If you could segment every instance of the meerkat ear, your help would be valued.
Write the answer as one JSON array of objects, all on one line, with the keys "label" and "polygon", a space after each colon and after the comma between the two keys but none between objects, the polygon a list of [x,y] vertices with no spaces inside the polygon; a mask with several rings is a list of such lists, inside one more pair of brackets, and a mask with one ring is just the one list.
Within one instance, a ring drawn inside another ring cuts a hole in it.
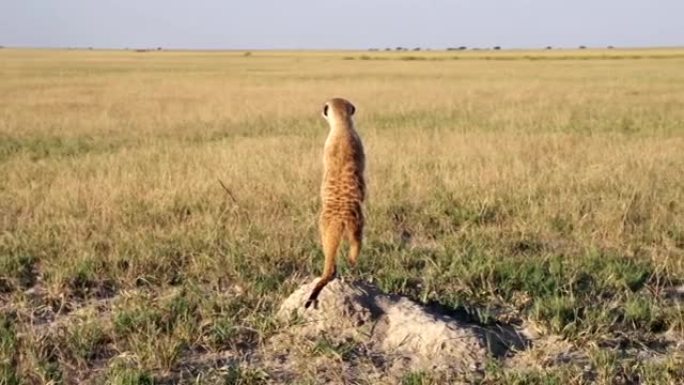
[{"label": "meerkat ear", "polygon": [[348,104],[348,110],[349,116],[353,116],[356,110],[355,106],[353,104],[349,103]]},{"label": "meerkat ear", "polygon": [[322,114],[326,119],[328,115],[328,111],[329,107],[327,103],[326,103],[323,108]]}]

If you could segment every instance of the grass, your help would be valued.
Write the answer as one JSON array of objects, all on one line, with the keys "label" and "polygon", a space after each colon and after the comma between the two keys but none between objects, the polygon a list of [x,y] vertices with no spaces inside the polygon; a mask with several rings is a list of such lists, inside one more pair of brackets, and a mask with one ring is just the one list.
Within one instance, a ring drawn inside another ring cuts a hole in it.
[{"label": "grass", "polygon": [[[485,321],[497,318],[534,325],[542,335],[556,335],[587,354],[589,363],[547,366],[541,359],[527,368],[511,369],[492,361],[481,383],[675,383],[682,375],[682,354],[674,346],[684,340],[684,309],[668,292],[684,283],[684,59],[682,50],[623,50],[462,52],[378,53],[330,52],[163,52],[24,50],[0,50],[0,384],[69,383],[157,384],[166,382],[264,384],[271,375],[252,363],[255,353],[278,329],[273,316],[281,301],[306,278],[319,273],[323,262],[316,230],[321,149],[327,132],[319,111],[324,99],[341,94],[356,103],[358,128],[367,148],[369,193],[367,235],[357,274],[385,291],[452,308],[465,307]],[[354,355],[355,346],[322,340],[311,345],[312,358],[339,361]],[[407,384],[440,383],[439,373],[414,372],[400,380]],[[192,358],[230,355],[217,361],[194,362]],[[657,353],[657,359],[640,359],[644,351]]]}]

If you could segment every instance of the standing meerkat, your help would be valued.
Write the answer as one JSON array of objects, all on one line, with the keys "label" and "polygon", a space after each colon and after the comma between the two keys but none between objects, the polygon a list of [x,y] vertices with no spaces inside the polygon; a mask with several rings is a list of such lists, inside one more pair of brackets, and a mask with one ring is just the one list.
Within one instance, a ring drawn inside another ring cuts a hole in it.
[{"label": "standing meerkat", "polygon": [[366,188],[364,179],[365,157],[362,143],[354,127],[353,116],[355,112],[355,106],[345,99],[333,98],[325,103],[322,114],[328,123],[330,130],[324,146],[323,165],[323,179],[321,189],[322,208],[319,220],[319,226],[325,261],[323,272],[305,305],[305,309],[317,301],[319,293],[336,275],[336,254],[344,236],[349,244],[348,258],[351,265],[355,266],[361,249],[364,220],[362,209]]}]

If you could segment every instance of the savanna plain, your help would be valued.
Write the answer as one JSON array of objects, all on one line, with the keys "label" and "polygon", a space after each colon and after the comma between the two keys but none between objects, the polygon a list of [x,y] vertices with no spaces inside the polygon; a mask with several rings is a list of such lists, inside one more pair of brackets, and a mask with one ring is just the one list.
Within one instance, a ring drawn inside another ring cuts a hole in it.
[{"label": "savanna plain", "polygon": [[[684,376],[684,49],[542,51],[392,52],[249,52],[49,50],[1,49],[0,54],[0,384],[143,384],[382,383],[425,384],[455,381],[484,384],[683,384]],[[296,367],[285,377],[270,364],[270,339],[288,327],[274,319],[281,302],[298,287],[320,274],[323,259],[317,232],[322,148],[328,129],[320,114],[324,100],[338,95],[356,104],[357,129],[366,145],[368,190],[366,239],[356,270],[340,258],[339,276],[371,283],[384,292],[405,296],[419,303],[466,311],[481,325],[510,324],[534,334],[529,347],[485,362],[480,373],[466,379],[428,370],[407,372],[396,378],[385,377],[382,357],[372,357],[359,341],[340,341],[325,333],[288,348]]]}]

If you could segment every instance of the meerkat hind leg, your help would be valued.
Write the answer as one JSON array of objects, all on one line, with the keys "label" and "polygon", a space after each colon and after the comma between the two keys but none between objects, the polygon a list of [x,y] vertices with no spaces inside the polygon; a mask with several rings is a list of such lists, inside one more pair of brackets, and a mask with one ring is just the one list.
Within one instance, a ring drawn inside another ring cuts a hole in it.
[{"label": "meerkat hind leg", "polygon": [[349,249],[348,258],[350,265],[352,268],[356,267],[358,259],[362,245],[362,241],[363,223],[355,223],[353,224],[348,224],[346,228],[347,235],[347,239],[349,243]]}]

